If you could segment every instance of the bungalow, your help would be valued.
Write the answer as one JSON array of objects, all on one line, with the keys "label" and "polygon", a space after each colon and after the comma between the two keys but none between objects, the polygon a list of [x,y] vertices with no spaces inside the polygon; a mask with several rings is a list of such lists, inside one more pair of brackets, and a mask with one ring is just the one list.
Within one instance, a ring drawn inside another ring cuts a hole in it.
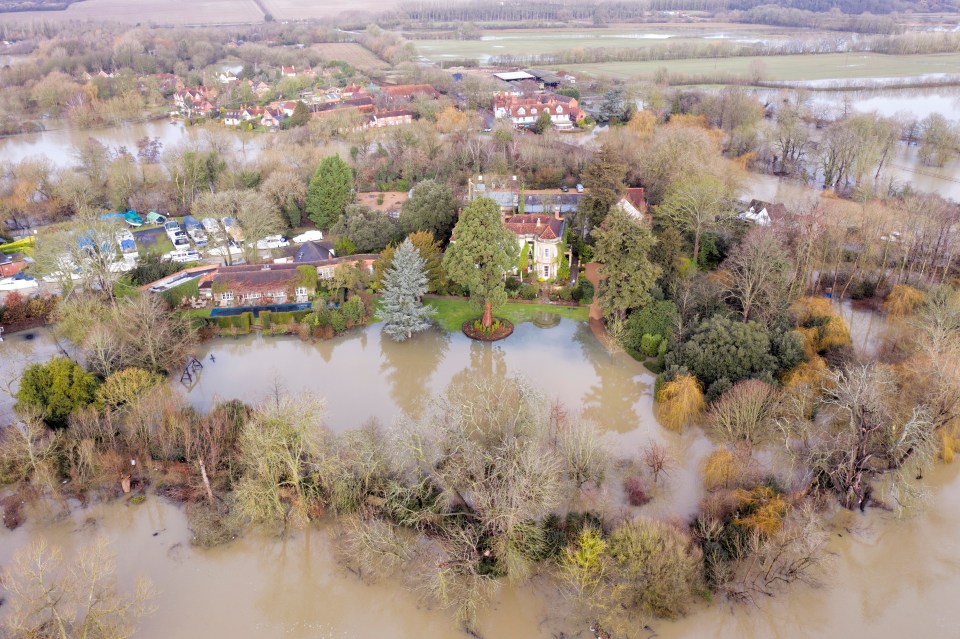
[{"label": "bungalow", "polygon": [[364,254],[338,258],[332,257],[332,253],[321,244],[312,256],[321,257],[328,252],[331,258],[267,264],[219,266],[205,272],[199,280],[198,289],[202,298],[213,301],[216,306],[225,307],[308,302],[315,292],[302,285],[302,277],[298,268],[307,265],[315,267],[319,279],[331,279],[336,269],[345,264],[356,265],[372,273],[374,262],[379,258],[379,254]]},{"label": "bungalow", "polygon": [[557,278],[564,248],[562,244],[565,230],[565,222],[558,212],[554,216],[533,214],[515,215],[504,220],[504,226],[516,235],[522,251],[527,251],[526,259],[528,272],[534,272],[539,280],[550,281]]},{"label": "bungalow", "polygon": [[228,72],[221,72],[217,75],[217,79],[220,84],[230,84],[238,81],[238,77],[232,72],[226,71]]},{"label": "bungalow", "polygon": [[281,75],[284,77],[290,77],[292,78],[297,76],[296,70],[295,66],[281,66]]},{"label": "bungalow", "polygon": [[293,302],[306,303],[313,292],[301,284],[302,276],[296,265],[288,264],[280,265],[245,265],[220,267],[210,283],[210,296],[217,305],[222,307],[247,305],[278,304]]},{"label": "bungalow", "polygon": [[363,88],[358,85],[346,85],[342,90],[338,89],[333,89],[329,90],[339,92],[339,95],[345,98],[353,97],[355,95],[363,92]]},{"label": "bungalow", "polygon": [[380,128],[413,123],[414,111],[400,109],[396,110],[374,111],[371,126],[374,128]]}]

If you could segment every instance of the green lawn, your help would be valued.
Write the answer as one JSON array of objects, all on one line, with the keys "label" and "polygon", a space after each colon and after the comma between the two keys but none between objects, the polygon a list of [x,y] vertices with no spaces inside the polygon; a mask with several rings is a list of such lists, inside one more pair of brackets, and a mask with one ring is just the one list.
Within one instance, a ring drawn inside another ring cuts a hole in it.
[{"label": "green lawn", "polygon": [[212,308],[205,308],[203,309],[187,309],[180,312],[185,316],[190,317],[209,318],[211,315]]},{"label": "green lawn", "polygon": [[767,79],[785,81],[907,77],[931,73],[954,73],[960,66],[960,54],[902,55],[890,55],[871,53],[813,54],[657,61],[596,63],[565,65],[558,67],[572,73],[620,78],[652,77],[658,69],[667,68],[671,73],[692,75],[725,74],[748,75],[751,63],[763,63]]},{"label": "green lawn", "polygon": [[[569,319],[584,321],[588,320],[589,307],[575,307],[547,304],[506,303],[495,315],[506,319],[515,324],[533,320],[539,313],[553,313]],[[428,298],[425,303],[437,309],[436,319],[443,328],[450,331],[459,331],[463,323],[471,319],[479,318],[480,314],[470,304],[468,300],[452,298]]]}]

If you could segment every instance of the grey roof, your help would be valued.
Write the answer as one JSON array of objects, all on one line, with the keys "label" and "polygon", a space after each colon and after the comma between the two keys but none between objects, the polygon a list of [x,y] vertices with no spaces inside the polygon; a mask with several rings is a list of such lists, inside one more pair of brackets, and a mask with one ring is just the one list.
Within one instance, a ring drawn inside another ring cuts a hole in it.
[{"label": "grey roof", "polygon": [[321,243],[310,241],[303,244],[299,247],[294,256],[294,262],[309,262],[326,260],[331,258],[331,252],[329,247]]},{"label": "grey roof", "polygon": [[553,213],[559,205],[560,213],[568,213],[576,211],[582,194],[576,193],[565,193],[557,195],[528,194],[524,196],[524,213]]}]

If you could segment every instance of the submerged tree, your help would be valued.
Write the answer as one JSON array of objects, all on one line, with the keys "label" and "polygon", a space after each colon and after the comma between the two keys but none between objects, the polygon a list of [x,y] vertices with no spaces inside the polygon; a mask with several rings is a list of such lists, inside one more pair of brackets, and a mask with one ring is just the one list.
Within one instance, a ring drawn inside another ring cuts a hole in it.
[{"label": "submerged tree", "polygon": [[35,542],[18,554],[3,576],[4,589],[9,593],[4,625],[13,637],[46,637],[60,639],[114,639],[133,636],[139,619],[153,611],[149,603],[153,592],[148,581],[141,579],[132,595],[122,592],[116,581],[116,562],[104,539],[100,539],[79,552],[76,558],[66,561],[60,549],[50,546],[44,541]]},{"label": "submerged tree", "polygon": [[394,253],[392,265],[384,277],[383,290],[381,301],[381,315],[385,321],[384,332],[396,341],[403,341],[412,337],[414,333],[428,329],[432,323],[430,319],[435,312],[435,308],[423,306],[421,298],[427,292],[428,282],[424,260],[408,237]]},{"label": "submerged tree", "polygon": [[519,248],[516,236],[501,224],[499,206],[491,199],[483,197],[474,201],[464,209],[454,230],[454,238],[444,257],[443,264],[451,279],[468,288],[472,302],[483,309],[482,326],[489,327],[493,324],[493,310],[506,302],[505,273],[516,264]]}]

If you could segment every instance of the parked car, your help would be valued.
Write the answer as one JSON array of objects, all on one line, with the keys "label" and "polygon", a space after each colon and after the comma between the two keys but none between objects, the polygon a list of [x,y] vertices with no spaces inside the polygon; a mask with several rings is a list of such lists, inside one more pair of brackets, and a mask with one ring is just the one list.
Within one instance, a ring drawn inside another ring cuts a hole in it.
[{"label": "parked car", "polygon": [[560,186],[560,190],[563,192],[567,192],[569,191],[569,187],[565,184],[563,184]]},{"label": "parked car", "polygon": [[259,250],[264,250],[287,247],[290,243],[283,235],[272,235],[264,238],[256,243],[256,248]]},{"label": "parked car", "polygon": [[181,233],[177,234],[170,238],[175,248],[185,248],[190,246],[190,243],[187,237],[184,233],[180,232]]},{"label": "parked car", "polygon": [[581,183],[577,183],[575,188],[577,193],[582,193],[584,192],[584,188],[582,184]]}]

